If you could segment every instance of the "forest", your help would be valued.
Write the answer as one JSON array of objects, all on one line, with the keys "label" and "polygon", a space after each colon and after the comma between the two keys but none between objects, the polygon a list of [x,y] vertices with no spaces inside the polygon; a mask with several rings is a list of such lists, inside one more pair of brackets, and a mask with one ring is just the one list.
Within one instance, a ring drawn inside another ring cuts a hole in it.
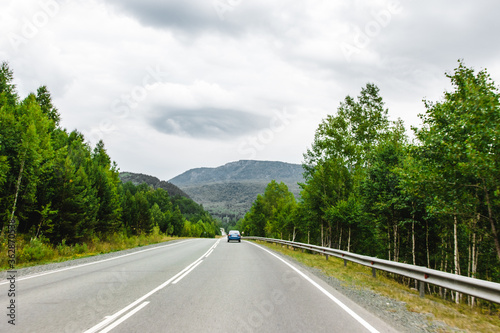
[{"label": "forest", "polygon": [[220,233],[218,223],[199,205],[187,198],[178,195],[170,196],[168,192],[160,188],[155,189],[145,184],[122,183],[119,178],[119,169],[107,153],[103,141],[98,142],[94,148],[89,145],[82,134],[75,130],[70,132],[60,126],[60,115],[46,86],[42,86],[22,100],[18,95],[13,81],[14,73],[4,61],[0,69],[0,226],[2,242],[5,246],[7,226],[14,225],[18,236],[28,241],[38,241],[55,246],[59,244],[82,244],[89,241],[103,239],[118,234],[126,236],[148,234],[156,227],[162,234],[178,236],[213,237]]},{"label": "forest", "polygon": [[327,116],[318,126],[313,142],[304,154],[303,165],[305,171],[300,200],[296,200],[284,183],[270,182],[263,195],[259,195],[250,210],[236,226],[247,235],[264,236],[315,244],[483,279],[500,282],[500,249],[498,225],[500,210],[500,97],[497,87],[486,70],[476,71],[459,60],[457,69],[445,75],[451,80],[452,90],[444,93],[441,101],[424,101],[426,112],[421,115],[422,125],[408,133],[402,121],[390,121],[378,87],[370,83],[363,87],[357,98],[347,96],[340,104],[335,114]]}]

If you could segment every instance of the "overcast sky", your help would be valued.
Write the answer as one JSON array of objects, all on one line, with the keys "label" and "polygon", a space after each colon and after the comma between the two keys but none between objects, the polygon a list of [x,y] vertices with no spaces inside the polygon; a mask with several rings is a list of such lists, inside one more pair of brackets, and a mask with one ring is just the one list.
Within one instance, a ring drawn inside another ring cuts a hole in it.
[{"label": "overcast sky", "polygon": [[348,95],[357,96],[368,81],[378,86],[392,119],[402,118],[407,128],[421,124],[418,114],[424,112],[423,99],[438,101],[450,86],[445,74],[456,68],[458,59],[464,59],[466,65],[479,70],[486,68],[496,83],[500,82],[500,2],[489,0],[463,1],[305,0],[38,0],[0,0],[0,61],[7,61],[14,73],[18,91],[22,98],[42,85],[47,86],[62,117],[62,126],[69,130],[78,129],[92,145],[102,138],[109,153],[121,170],[148,174],[167,180],[191,168],[220,166],[228,162],[244,159],[271,160],[301,163],[305,151],[312,143],[317,125],[329,114],[335,114],[340,102]]}]

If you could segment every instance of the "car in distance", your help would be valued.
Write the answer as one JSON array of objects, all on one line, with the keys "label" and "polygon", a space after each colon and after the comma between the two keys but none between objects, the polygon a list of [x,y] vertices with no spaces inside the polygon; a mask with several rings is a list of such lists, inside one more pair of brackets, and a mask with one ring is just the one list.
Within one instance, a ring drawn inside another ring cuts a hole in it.
[{"label": "car in distance", "polygon": [[237,230],[230,230],[228,233],[227,237],[227,241],[236,240],[239,242],[241,242],[241,236],[239,231]]}]

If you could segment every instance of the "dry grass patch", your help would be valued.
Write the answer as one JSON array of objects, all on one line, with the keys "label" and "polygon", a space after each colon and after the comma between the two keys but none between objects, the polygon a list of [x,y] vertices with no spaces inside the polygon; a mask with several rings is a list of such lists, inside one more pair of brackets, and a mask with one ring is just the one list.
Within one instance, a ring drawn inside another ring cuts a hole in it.
[{"label": "dry grass patch", "polygon": [[[39,240],[25,240],[22,236],[18,236],[16,240],[16,269],[38,265],[61,262],[86,257],[129,249],[164,242],[182,238],[165,235],[155,231],[148,235],[143,235],[128,237],[122,234],[113,234],[104,239],[95,238],[85,243],[72,245],[68,245],[64,243],[54,246],[43,242]],[[9,245],[5,240],[0,243],[0,271],[10,270],[7,246]]]}]

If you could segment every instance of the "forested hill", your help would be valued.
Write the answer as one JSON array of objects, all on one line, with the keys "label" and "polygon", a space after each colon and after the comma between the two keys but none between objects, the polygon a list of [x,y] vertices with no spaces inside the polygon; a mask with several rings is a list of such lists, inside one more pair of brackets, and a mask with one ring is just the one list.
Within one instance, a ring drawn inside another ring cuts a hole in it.
[{"label": "forested hill", "polygon": [[303,170],[301,165],[274,161],[241,160],[236,162],[232,162],[216,168],[200,168],[192,169],[168,181],[180,187],[185,192],[196,202],[200,204],[215,217],[229,219],[235,221],[242,217],[250,208],[258,194],[263,194],[268,183],[274,180],[285,183],[297,199],[300,195],[299,182],[303,182]]},{"label": "forested hill", "polygon": [[139,185],[145,183],[150,186],[151,186],[155,189],[161,188],[167,191],[170,196],[181,196],[186,198],[191,199],[188,194],[187,194],[175,185],[169,182],[161,180],[153,176],[138,173],[124,172],[120,172],[119,177],[123,183],[131,182],[135,185]]},{"label": "forested hill", "polygon": [[303,170],[301,165],[282,162],[270,161],[240,160],[240,161],[228,163],[222,166],[214,168],[198,168],[187,171],[182,174],[171,179],[170,182],[180,187],[187,186],[211,183],[242,181],[265,181],[269,182],[274,179],[279,179],[284,182],[288,181],[290,182],[301,181]]}]

